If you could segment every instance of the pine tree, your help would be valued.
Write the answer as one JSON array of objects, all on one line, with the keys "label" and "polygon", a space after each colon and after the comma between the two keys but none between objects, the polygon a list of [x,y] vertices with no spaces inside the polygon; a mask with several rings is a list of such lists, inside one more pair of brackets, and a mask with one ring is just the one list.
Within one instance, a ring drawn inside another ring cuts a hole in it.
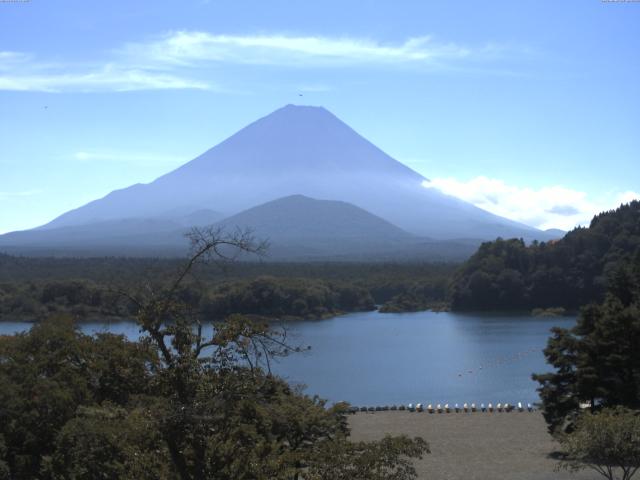
[{"label": "pine tree", "polygon": [[592,411],[603,407],[620,406],[631,408],[640,408],[640,252],[631,264],[618,267],[612,274],[609,283],[610,287],[603,304],[584,306],[576,326],[571,329],[554,329],[545,352],[548,361],[557,371],[547,374],[534,374],[533,378],[541,384],[539,391],[544,407],[544,414],[551,431],[555,432],[560,428],[571,428],[573,418],[579,413],[581,403],[589,404]]}]

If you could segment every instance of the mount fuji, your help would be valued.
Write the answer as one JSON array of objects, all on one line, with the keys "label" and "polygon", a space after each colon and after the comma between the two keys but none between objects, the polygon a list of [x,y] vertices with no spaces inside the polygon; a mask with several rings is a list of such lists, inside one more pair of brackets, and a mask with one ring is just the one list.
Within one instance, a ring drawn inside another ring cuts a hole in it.
[{"label": "mount fuji", "polygon": [[[283,209],[282,215],[273,215],[278,203],[268,209],[271,214],[263,219],[274,222],[272,230],[286,236],[288,246],[313,239],[301,224],[307,207],[310,219],[318,215],[318,204],[300,199],[330,200],[331,213],[320,217],[324,223],[317,224],[323,238],[334,238],[336,246],[344,239],[346,230],[354,239],[354,226],[349,220],[355,209],[371,216],[357,225],[360,236],[376,244],[378,250],[385,250],[385,243],[393,238],[394,249],[402,242],[428,241],[433,242],[454,241],[466,244],[503,237],[520,237],[526,240],[547,240],[558,236],[493,214],[429,186],[429,180],[391,157],[322,107],[287,105],[254,122],[191,161],[147,184],[135,184],[63,214],[39,228],[0,236],[0,248],[7,251],[63,249],[69,254],[88,243],[126,250],[127,244],[142,252],[148,246],[185,244],[179,235],[187,226],[221,222],[232,227],[236,218],[249,218],[265,227],[255,214],[242,216],[243,211],[290,196],[282,205],[296,203],[296,208]],[[347,208],[351,213],[342,215],[335,212]],[[328,220],[332,217],[342,219],[342,223]],[[286,217],[295,210],[295,218]]]}]

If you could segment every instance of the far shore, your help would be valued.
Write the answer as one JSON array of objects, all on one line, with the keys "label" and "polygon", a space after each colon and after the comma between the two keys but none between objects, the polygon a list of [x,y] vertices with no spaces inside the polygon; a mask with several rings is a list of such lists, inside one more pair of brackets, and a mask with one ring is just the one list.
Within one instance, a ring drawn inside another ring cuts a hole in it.
[{"label": "far shore", "polygon": [[601,478],[597,473],[587,470],[572,474],[565,470],[555,471],[557,461],[554,457],[560,447],[547,432],[544,420],[540,412],[478,413],[437,413],[398,411],[383,411],[368,413],[357,413],[349,417],[353,441],[381,439],[386,434],[416,436],[421,436],[429,443],[431,452],[415,463],[419,479],[424,480],[594,480]]}]

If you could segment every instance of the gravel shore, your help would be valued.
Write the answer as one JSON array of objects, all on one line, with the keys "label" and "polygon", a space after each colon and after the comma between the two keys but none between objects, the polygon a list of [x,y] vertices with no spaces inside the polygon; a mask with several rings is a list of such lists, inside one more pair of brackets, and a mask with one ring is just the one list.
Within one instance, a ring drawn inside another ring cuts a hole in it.
[{"label": "gravel shore", "polygon": [[597,473],[587,470],[574,474],[564,471],[554,472],[557,461],[550,456],[558,450],[558,444],[547,434],[545,422],[540,412],[480,413],[465,413],[431,414],[424,412],[389,411],[385,412],[360,413],[350,416],[353,441],[379,439],[387,433],[394,435],[422,436],[430,445],[431,453],[415,463],[421,480],[539,480],[554,479],[563,480],[593,480],[602,478]]}]

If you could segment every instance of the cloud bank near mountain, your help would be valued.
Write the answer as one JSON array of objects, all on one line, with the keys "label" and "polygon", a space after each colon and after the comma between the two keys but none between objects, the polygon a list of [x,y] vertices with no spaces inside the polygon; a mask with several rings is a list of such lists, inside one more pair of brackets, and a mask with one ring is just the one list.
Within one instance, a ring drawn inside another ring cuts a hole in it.
[{"label": "cloud bank near mountain", "polygon": [[492,213],[542,229],[556,228],[568,230],[580,225],[587,225],[595,214],[618,207],[622,203],[626,203],[635,199],[640,199],[640,193],[633,191],[610,192],[605,197],[592,198],[585,192],[557,185],[535,188],[511,185],[499,179],[480,176],[465,181],[449,177],[443,178],[434,178],[422,184],[427,188],[434,188],[464,200]]}]

